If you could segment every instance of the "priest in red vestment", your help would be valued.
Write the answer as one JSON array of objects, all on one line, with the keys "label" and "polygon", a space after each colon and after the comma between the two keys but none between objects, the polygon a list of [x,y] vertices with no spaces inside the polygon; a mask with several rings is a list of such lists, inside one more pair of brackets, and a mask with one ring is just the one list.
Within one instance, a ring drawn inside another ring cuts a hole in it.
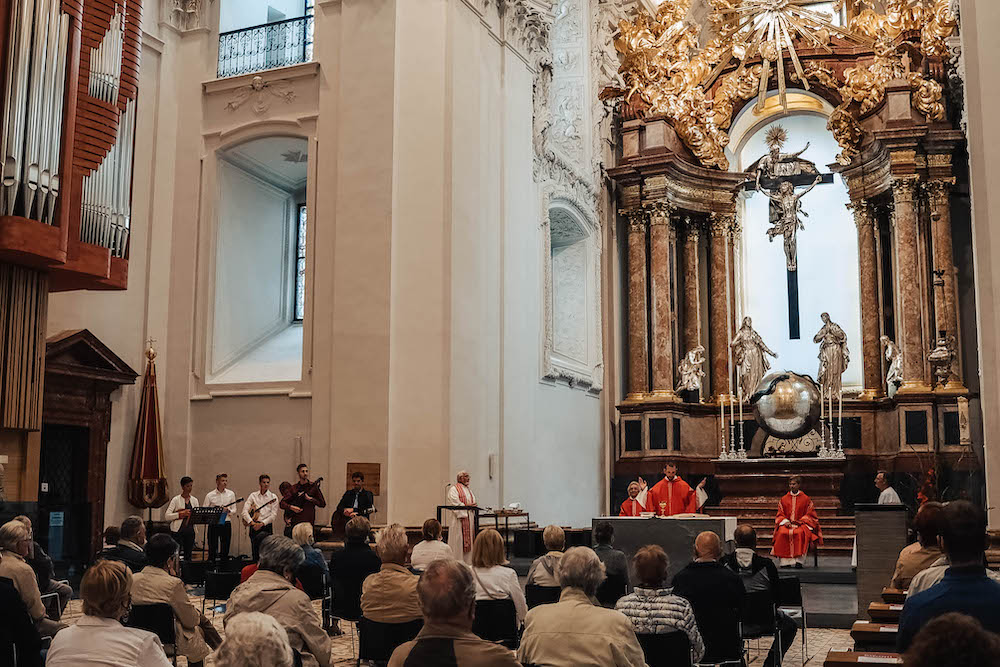
[{"label": "priest in red vestment", "polygon": [[622,502],[619,516],[628,517],[637,517],[643,512],[648,511],[643,502],[638,499],[641,489],[639,482],[634,481],[629,484],[628,489],[629,498]]},{"label": "priest in red vestment", "polygon": [[781,566],[802,568],[810,545],[814,541],[822,545],[822,534],[813,502],[805,493],[800,491],[801,479],[796,476],[789,479],[789,492],[780,499],[775,524],[771,554],[778,557]]},{"label": "priest in red vestment", "polygon": [[676,463],[668,460],[664,465],[663,471],[665,477],[649,490],[646,507],[660,516],[670,516],[687,513],[696,513],[707,499],[707,494],[704,490],[705,482],[704,478],[698,485],[697,492],[678,476]]}]

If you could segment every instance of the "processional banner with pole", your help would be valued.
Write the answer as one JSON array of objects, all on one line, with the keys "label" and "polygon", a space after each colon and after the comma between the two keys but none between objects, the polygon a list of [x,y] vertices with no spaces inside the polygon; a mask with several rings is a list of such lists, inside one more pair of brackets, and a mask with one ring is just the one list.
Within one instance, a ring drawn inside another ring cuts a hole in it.
[{"label": "processional banner with pole", "polygon": [[147,364],[142,383],[139,412],[135,434],[127,487],[128,500],[133,506],[149,509],[150,521],[152,508],[159,508],[168,501],[167,484],[163,459],[161,424],[158,406],[158,396],[154,361],[156,354],[151,341],[146,350]]}]

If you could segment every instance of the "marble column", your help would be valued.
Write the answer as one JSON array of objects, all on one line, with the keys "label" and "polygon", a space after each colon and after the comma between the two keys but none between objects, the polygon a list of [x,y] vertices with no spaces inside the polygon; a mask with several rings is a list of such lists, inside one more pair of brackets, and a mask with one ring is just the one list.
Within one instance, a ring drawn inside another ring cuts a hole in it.
[{"label": "marble column", "polygon": [[711,238],[710,243],[710,274],[709,278],[710,300],[709,324],[711,376],[711,390],[716,399],[729,395],[731,372],[729,350],[731,319],[729,301],[732,284],[730,278],[732,266],[729,255],[732,229],[736,215],[713,212],[710,217],[709,229]]},{"label": "marble column", "polygon": [[652,338],[651,351],[652,383],[651,396],[661,400],[680,400],[674,391],[673,328],[673,316],[671,298],[671,262],[674,231],[671,219],[674,208],[669,202],[657,201],[649,207],[650,277]]},{"label": "marble column", "polygon": [[620,212],[628,218],[628,390],[626,400],[642,400],[649,391],[648,359],[647,346],[647,297],[646,293],[647,271],[646,242],[647,212],[640,208],[624,210]]},{"label": "marble column", "polygon": [[[924,184],[930,212],[932,244],[933,270],[942,271],[943,286],[933,286],[934,307],[936,327],[935,338],[943,331],[945,337],[953,336],[952,345],[956,352],[958,335],[956,273],[953,256],[949,194],[956,180],[952,177],[932,180]],[[957,358],[952,365],[952,372],[947,384],[949,390],[964,390],[959,362]]]},{"label": "marble column", "polygon": [[863,390],[858,399],[869,400],[879,398],[885,395],[881,370],[881,354],[878,293],[877,286],[878,277],[874,218],[868,205],[863,199],[851,202],[848,207],[853,213],[858,235],[860,300],[861,310],[861,349],[863,368]]},{"label": "marble column", "polygon": [[700,224],[689,216],[685,216],[684,228],[683,273],[684,294],[683,299],[683,342],[682,355],[702,344],[701,335],[699,254]]},{"label": "marble column", "polygon": [[898,300],[899,306],[897,334],[899,345],[903,355],[903,382],[898,393],[910,393],[931,391],[925,369],[925,346],[922,339],[921,312],[921,278],[918,272],[918,224],[915,197],[919,177],[914,175],[894,178],[892,182],[897,270]]}]

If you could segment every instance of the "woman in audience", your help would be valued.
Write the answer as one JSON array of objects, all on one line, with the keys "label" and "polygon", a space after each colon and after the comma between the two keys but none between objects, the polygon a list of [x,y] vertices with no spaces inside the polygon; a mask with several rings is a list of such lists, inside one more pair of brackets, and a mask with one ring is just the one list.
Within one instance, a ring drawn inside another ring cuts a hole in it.
[{"label": "woman in audience", "polygon": [[342,597],[336,601],[338,610],[354,616],[361,616],[360,602],[363,582],[368,576],[380,570],[381,560],[369,546],[368,541],[371,530],[369,522],[365,517],[355,516],[345,526],[345,548],[333,552],[330,562],[330,572],[335,584],[335,590]]},{"label": "woman in audience", "polygon": [[214,656],[216,667],[293,667],[293,653],[286,632],[273,617],[259,612],[247,612],[235,615],[226,625],[226,637]]},{"label": "woman in audience", "polygon": [[930,501],[921,505],[914,519],[914,529],[917,534],[918,541],[901,549],[889,587],[905,590],[909,587],[911,581],[917,574],[930,567],[944,555],[938,543],[938,537],[942,529],[943,505],[938,502]]},{"label": "woman in audience", "polygon": [[442,532],[442,526],[435,518],[425,520],[422,529],[423,540],[413,547],[411,557],[411,566],[414,570],[423,571],[432,561],[440,559],[449,559],[454,557],[453,550],[441,540]]},{"label": "woman in audience", "polygon": [[637,634],[665,634],[680,631],[687,635],[696,663],[704,656],[705,648],[690,603],[684,598],[671,594],[671,590],[664,586],[669,563],[667,555],[659,545],[643,546],[632,559],[638,582],[634,592],[619,599],[616,606],[631,622]]},{"label": "woman in audience", "polygon": [[292,534],[292,540],[301,546],[305,557],[305,561],[296,574],[311,590],[307,590],[308,594],[315,599],[322,596],[322,584],[323,576],[329,577],[329,570],[328,565],[321,551],[313,546],[314,542],[313,527],[311,523],[303,522],[293,527]]},{"label": "woman in audience", "polygon": [[507,566],[503,539],[497,530],[490,528],[480,532],[475,539],[472,550],[473,573],[476,586],[476,600],[486,600],[511,599],[515,607],[518,626],[522,623],[527,612],[526,602],[515,571]]},{"label": "woman in audience", "polygon": [[330,638],[321,626],[319,617],[307,595],[293,586],[295,573],[305,560],[302,548],[284,536],[268,536],[260,544],[258,569],[250,578],[235,589],[227,602],[224,624],[228,629],[228,625],[235,616],[243,612],[260,611],[273,617],[287,632],[290,645],[302,654],[303,666],[308,667],[329,667],[331,663]]},{"label": "woman in audience", "polygon": [[47,618],[45,607],[42,601],[35,572],[26,561],[32,541],[28,528],[21,521],[13,520],[0,526],[0,577],[9,579],[20,596],[39,632],[43,637],[53,636],[67,626]]},{"label": "woman in audience", "polygon": [[907,667],[940,667],[944,665],[952,665],[958,667],[994,667],[1000,664],[1000,638],[983,628],[979,621],[967,615],[954,612],[939,616],[927,623],[919,632],[904,656],[903,663]]},{"label": "woman in audience", "polygon": [[104,560],[96,563],[85,572],[80,589],[84,615],[73,625],[59,632],[52,641],[45,664],[49,667],[101,667],[109,665],[125,665],[139,667],[169,667],[171,663],[167,659],[161,641],[152,632],[123,626],[119,619],[127,617],[131,604],[132,574],[122,562]]},{"label": "woman in audience", "polygon": [[548,552],[533,561],[528,572],[526,584],[553,587],[559,586],[558,572],[559,564],[565,544],[565,533],[561,527],[554,525],[547,525],[543,532],[543,542]]}]

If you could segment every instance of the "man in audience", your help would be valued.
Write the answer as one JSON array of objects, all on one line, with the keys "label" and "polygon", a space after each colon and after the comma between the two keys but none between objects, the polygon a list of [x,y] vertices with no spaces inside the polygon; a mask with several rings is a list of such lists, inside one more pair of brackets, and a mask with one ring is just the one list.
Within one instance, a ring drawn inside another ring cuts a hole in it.
[{"label": "man in audience", "polygon": [[286,630],[291,647],[301,652],[304,667],[331,667],[330,638],[321,626],[320,619],[308,596],[293,586],[295,572],[305,559],[302,549],[291,540],[283,536],[269,536],[261,542],[258,569],[250,578],[235,589],[227,602],[227,609],[224,624],[228,624],[231,618],[242,612],[258,611],[271,616]]},{"label": "man in audience", "polygon": [[565,543],[565,533],[561,527],[554,525],[547,525],[543,531],[543,540],[547,553],[534,560],[531,565],[527,575],[526,584],[542,586],[555,587],[560,585],[557,573]]},{"label": "man in audience", "polygon": [[440,559],[431,562],[419,578],[417,592],[425,624],[415,640],[403,644],[394,651],[389,662],[389,667],[419,667],[427,665],[452,665],[456,667],[519,667],[511,652],[499,645],[482,640],[471,632],[474,619],[476,588],[471,571],[467,565],[454,559]]},{"label": "man in audience", "polygon": [[722,554],[720,538],[717,534],[707,531],[699,534],[695,541],[695,560],[675,575],[673,582],[673,593],[687,599],[692,605],[706,648],[705,662],[740,659],[742,652],[742,642],[740,637],[739,622],[745,591],[740,577],[724,566],[719,560]]},{"label": "man in audience", "polygon": [[[740,524],[734,531],[735,551],[722,558],[722,563],[741,578],[745,592],[750,593],[763,590],[768,591],[776,604],[779,600],[778,587],[778,571],[773,560],[756,555],[757,534],[750,525]],[[771,667],[782,662],[775,653],[780,649],[782,657],[786,653],[793,642],[797,627],[796,623],[786,614],[778,609],[775,621],[780,634],[780,648],[775,641],[763,667]]]},{"label": "man in audience", "polygon": [[47,618],[38,587],[37,580],[34,572],[25,560],[31,543],[30,533],[25,525],[19,521],[14,520],[0,526],[0,577],[10,579],[29,613],[39,633],[43,636],[51,636],[67,626]]},{"label": "man in audience", "polygon": [[40,544],[33,539],[33,528],[29,517],[21,515],[14,518],[26,526],[32,541],[26,561],[35,573],[40,592],[43,596],[54,593],[58,595],[58,614],[48,613],[50,618],[60,618],[73,595],[72,588],[67,584],[53,579],[54,568],[51,558],[45,553]]},{"label": "man in audience", "polygon": [[337,584],[345,599],[335,599],[337,610],[353,616],[360,616],[360,603],[362,584],[369,575],[379,571],[381,564],[379,557],[368,545],[370,525],[367,519],[357,515],[349,521],[345,528],[345,544],[343,549],[334,552],[331,557],[329,569],[332,578]]},{"label": "man in audience", "polygon": [[594,528],[593,537],[596,544],[594,551],[605,566],[606,576],[620,576],[628,585],[628,565],[626,555],[621,551],[613,548],[614,534],[614,528],[610,522],[601,522]]},{"label": "man in audience", "polygon": [[943,513],[943,504],[933,501],[929,501],[921,505],[914,519],[914,529],[917,535],[918,541],[903,548],[900,552],[889,587],[906,590],[915,576],[933,565],[943,554],[938,543]]},{"label": "man in audience", "polygon": [[212,650],[220,645],[222,640],[214,626],[190,603],[185,587],[179,576],[179,544],[168,534],[159,534],[152,537],[145,547],[148,564],[139,572],[133,575],[131,594],[133,603],[141,605],[163,603],[169,604],[174,613],[178,653],[186,657],[191,667],[200,667],[204,659]]},{"label": "man in audience", "polygon": [[361,609],[365,618],[373,621],[385,623],[404,623],[422,618],[417,593],[418,578],[405,567],[408,545],[405,529],[398,523],[389,526],[382,533],[376,548],[377,555],[381,560],[381,566],[379,571],[368,576],[363,583],[361,599]]},{"label": "man in audience", "polygon": [[908,597],[901,613],[897,638],[897,646],[901,652],[907,650],[917,632],[931,619],[949,612],[960,612],[977,619],[986,629],[994,633],[1000,633],[1000,583],[987,578],[985,565],[986,523],[985,512],[966,500],[951,501],[945,507],[941,539],[950,564],[941,581],[929,589]]},{"label": "man in audience", "polygon": [[105,549],[98,555],[98,559],[119,561],[125,563],[134,574],[142,569],[147,563],[143,548],[146,538],[146,528],[141,517],[133,515],[125,519],[121,525],[120,532],[121,536],[116,546]]},{"label": "man in audience", "polygon": [[104,531],[103,536],[104,543],[103,548],[113,547],[117,544],[121,536],[120,531],[120,527],[116,525],[112,526],[107,526]]},{"label": "man in audience", "polygon": [[957,613],[947,613],[932,620],[920,630],[903,659],[906,667],[940,667],[946,665],[966,667],[994,667],[1000,664],[1000,637],[991,632],[986,631],[978,621],[965,615]]},{"label": "man in audience", "polygon": [[[947,553],[943,554],[928,567],[915,575],[910,581],[909,585],[906,589],[909,597],[925,591],[941,582],[945,575],[950,565]],[[938,546],[942,545],[943,528],[946,520],[943,504],[938,521],[938,529],[939,533],[937,538]],[[988,578],[1000,584],[1000,573],[986,568],[985,573]]]},{"label": "man in audience", "polygon": [[518,655],[519,662],[556,667],[599,666],[604,667],[645,667],[644,654],[629,620],[620,612],[595,605],[593,600],[598,587],[605,577],[604,566],[593,550],[587,547],[573,547],[560,558],[558,575],[562,589],[559,602],[538,606],[528,611]]}]

